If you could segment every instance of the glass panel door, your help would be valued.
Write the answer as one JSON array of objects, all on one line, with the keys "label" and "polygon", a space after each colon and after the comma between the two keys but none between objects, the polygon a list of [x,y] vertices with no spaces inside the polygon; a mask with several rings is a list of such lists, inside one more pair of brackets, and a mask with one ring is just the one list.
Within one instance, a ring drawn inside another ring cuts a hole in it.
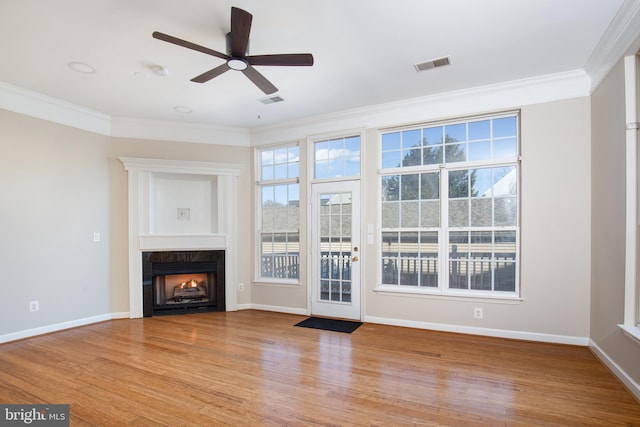
[{"label": "glass panel door", "polygon": [[313,246],[312,257],[312,314],[325,316],[355,319],[360,319],[360,262],[359,234],[360,228],[359,181],[344,181],[340,182],[314,184],[312,188],[313,197],[312,212],[312,242]]}]

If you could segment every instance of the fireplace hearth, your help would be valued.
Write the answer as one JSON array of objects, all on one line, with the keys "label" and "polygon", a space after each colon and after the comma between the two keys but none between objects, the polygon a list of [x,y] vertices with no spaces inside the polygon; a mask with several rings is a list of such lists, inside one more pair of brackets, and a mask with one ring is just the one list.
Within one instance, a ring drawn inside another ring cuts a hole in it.
[{"label": "fireplace hearth", "polygon": [[176,251],[144,252],[142,256],[143,278],[143,317],[162,315],[190,313],[208,311],[225,311],[224,250],[215,251]]}]

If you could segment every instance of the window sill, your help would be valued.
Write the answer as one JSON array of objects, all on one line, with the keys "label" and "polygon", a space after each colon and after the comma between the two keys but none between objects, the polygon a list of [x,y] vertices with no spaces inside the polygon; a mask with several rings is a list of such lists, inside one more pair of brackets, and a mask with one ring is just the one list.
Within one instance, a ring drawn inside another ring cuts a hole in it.
[{"label": "window sill", "polygon": [[622,329],[625,334],[626,335],[632,339],[635,343],[640,345],[640,328],[628,325],[621,324],[617,325]]},{"label": "window sill", "polygon": [[374,290],[375,293],[411,297],[446,300],[455,301],[467,301],[508,304],[520,304],[523,300],[523,298],[514,294],[495,295],[479,294],[455,292],[449,292],[433,291],[421,289],[400,288],[380,286]]},{"label": "window sill", "polygon": [[253,281],[253,284],[257,285],[266,286],[278,286],[287,287],[300,286],[301,282],[297,280],[277,279],[269,279],[261,278]]}]

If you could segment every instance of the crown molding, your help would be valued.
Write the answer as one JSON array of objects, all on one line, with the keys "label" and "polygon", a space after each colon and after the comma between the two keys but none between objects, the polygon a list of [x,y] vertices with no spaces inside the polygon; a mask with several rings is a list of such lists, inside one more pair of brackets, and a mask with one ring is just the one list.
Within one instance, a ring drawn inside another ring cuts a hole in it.
[{"label": "crown molding", "polygon": [[111,119],[109,115],[89,109],[55,98],[2,82],[0,82],[0,108],[22,114],[102,135],[111,136]]},{"label": "crown molding", "polygon": [[[640,1],[636,0],[625,0],[614,18],[600,40],[586,64],[584,68],[591,78],[591,94],[595,90],[613,67],[623,56],[636,53],[640,43]],[[628,52],[633,46],[634,52]]]},{"label": "crown molding", "polygon": [[401,125],[411,123],[424,122],[459,116],[516,108],[524,106],[586,96],[590,95],[590,78],[584,70],[580,69],[561,73],[539,76],[421,97],[321,115],[284,123],[252,129],[251,136],[251,145],[262,145],[287,140],[303,139],[312,134],[321,134],[339,129],[376,128]]},{"label": "crown molding", "polygon": [[179,122],[119,117],[113,117],[111,121],[112,136],[124,138],[135,138],[151,140],[200,143],[205,144],[240,146],[251,146],[249,130],[244,128],[230,127],[191,122]]},{"label": "crown molding", "polygon": [[197,123],[189,123],[138,119],[112,116],[36,92],[0,81],[0,108],[6,110],[102,135],[126,138],[136,138],[154,140],[244,146],[250,146],[250,135],[248,129],[219,126]]}]

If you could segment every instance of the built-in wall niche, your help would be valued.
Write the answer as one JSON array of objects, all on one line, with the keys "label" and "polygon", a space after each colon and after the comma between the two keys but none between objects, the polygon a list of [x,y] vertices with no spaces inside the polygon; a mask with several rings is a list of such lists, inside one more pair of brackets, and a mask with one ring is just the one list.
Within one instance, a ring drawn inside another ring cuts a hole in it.
[{"label": "built-in wall niche", "polygon": [[149,190],[149,234],[169,235],[174,234],[212,234],[219,233],[218,212],[220,202],[218,196],[218,177],[214,175],[201,175],[154,173],[150,175]]}]

